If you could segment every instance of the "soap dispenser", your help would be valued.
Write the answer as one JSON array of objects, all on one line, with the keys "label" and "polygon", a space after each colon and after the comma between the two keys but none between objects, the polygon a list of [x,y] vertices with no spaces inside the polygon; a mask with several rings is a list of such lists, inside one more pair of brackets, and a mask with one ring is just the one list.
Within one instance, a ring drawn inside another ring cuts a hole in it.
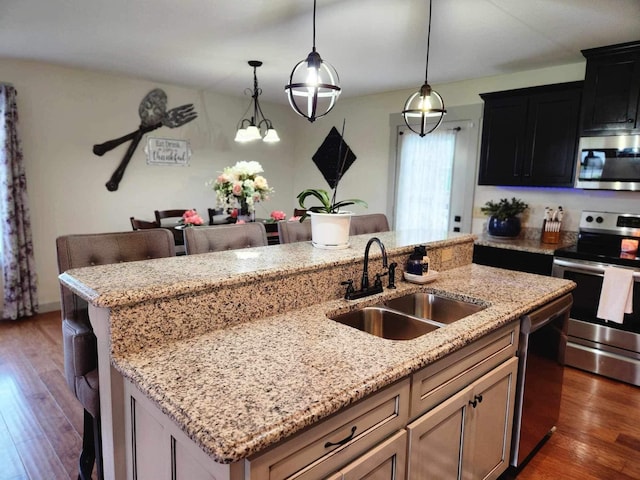
[{"label": "soap dispenser", "polygon": [[424,253],[420,246],[416,246],[418,247],[414,247],[414,252],[412,253],[407,261],[405,269],[406,272],[413,275],[422,275],[423,270],[422,265],[423,253]]}]

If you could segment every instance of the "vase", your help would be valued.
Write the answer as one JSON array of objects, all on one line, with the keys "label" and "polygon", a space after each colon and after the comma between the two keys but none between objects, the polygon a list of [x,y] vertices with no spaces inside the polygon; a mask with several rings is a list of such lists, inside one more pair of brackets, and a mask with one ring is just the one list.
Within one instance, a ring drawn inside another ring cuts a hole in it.
[{"label": "vase", "polygon": [[489,235],[499,237],[517,237],[521,230],[521,223],[519,217],[509,217],[503,220],[502,220],[495,216],[490,216],[488,221],[487,230]]},{"label": "vase", "polygon": [[236,221],[243,221],[246,223],[255,221],[255,212],[249,209],[249,207],[245,199],[243,197],[239,203],[237,210],[237,214]]},{"label": "vase", "polygon": [[312,242],[314,247],[322,249],[344,249],[349,247],[349,241],[350,223],[353,212],[343,212],[328,214],[324,213],[308,212],[308,214],[311,218]]}]

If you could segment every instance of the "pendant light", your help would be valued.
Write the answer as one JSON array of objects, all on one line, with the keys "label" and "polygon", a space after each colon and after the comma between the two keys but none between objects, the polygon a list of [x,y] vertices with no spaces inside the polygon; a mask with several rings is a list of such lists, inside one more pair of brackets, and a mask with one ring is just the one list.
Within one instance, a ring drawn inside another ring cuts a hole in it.
[{"label": "pendant light", "polygon": [[[272,122],[265,117],[261,109],[258,98],[262,91],[258,86],[256,69],[262,65],[262,61],[252,60],[247,62],[253,68],[254,80],[254,85],[253,90],[247,88],[244,93],[251,95],[252,100],[244,114],[246,115],[253,105],[253,116],[250,118],[244,118],[238,123],[235,141],[242,143],[260,139],[268,143],[272,143],[281,141],[276,131],[273,127]],[[264,137],[261,135],[264,128]]]},{"label": "pendant light", "polygon": [[[427,38],[427,47],[425,77],[425,82],[418,91],[412,94],[405,103],[402,113],[403,118],[408,128],[422,137],[434,131],[442,122],[446,111],[442,97],[436,91],[432,89],[428,82],[428,68],[432,10],[432,1],[429,0],[429,14]],[[419,121],[419,128],[417,124]]]},{"label": "pendant light", "polygon": [[313,122],[318,118],[324,116],[333,108],[340,93],[339,78],[336,70],[328,63],[323,61],[316,49],[315,41],[316,33],[316,0],[313,2],[313,47],[307,58],[296,64],[290,75],[289,82],[285,87],[289,103],[295,112]]}]

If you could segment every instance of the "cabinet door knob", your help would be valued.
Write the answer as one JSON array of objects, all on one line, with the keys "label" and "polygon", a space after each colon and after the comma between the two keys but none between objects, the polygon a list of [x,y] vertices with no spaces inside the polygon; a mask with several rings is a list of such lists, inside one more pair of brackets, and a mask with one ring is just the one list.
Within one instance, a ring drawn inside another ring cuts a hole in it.
[{"label": "cabinet door knob", "polygon": [[627,123],[634,123],[634,119],[633,118],[629,118],[627,121]]},{"label": "cabinet door knob", "polygon": [[481,394],[479,395],[475,395],[473,400],[470,400],[469,403],[474,409],[476,408],[478,404],[482,402],[483,398]]}]

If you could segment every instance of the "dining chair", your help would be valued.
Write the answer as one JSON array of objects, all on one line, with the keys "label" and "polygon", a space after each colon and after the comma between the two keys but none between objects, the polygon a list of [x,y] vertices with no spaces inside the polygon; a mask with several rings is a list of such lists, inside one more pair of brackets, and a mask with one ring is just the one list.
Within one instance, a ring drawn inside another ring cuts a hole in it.
[{"label": "dining chair", "polygon": [[130,217],[130,221],[132,226],[133,231],[145,229],[159,228],[159,224],[156,223],[156,222],[137,219],[133,217]]},{"label": "dining chair", "polygon": [[294,208],[294,211],[293,216],[295,217],[299,217],[304,215],[307,211],[306,209],[302,209]]},{"label": "dining chair", "polygon": [[156,223],[160,226],[168,225],[175,226],[179,221],[182,217],[185,212],[190,209],[171,209],[169,210],[155,210],[154,213]]},{"label": "dining chair", "polygon": [[224,209],[222,208],[208,208],[208,211],[209,225],[215,225],[215,216],[223,215],[224,213]]},{"label": "dining chair", "polygon": [[[82,449],[79,460],[79,480],[90,480],[94,464],[96,465],[99,479],[103,479],[101,430],[99,397],[98,360],[96,339],[89,320],[87,303],[66,287],[60,284],[65,379],[69,387],[84,409],[84,420]],[[61,236],[56,239],[57,255],[59,274],[74,268],[174,256],[175,250],[174,239],[169,230],[159,228],[126,232],[94,234],[81,234]]]},{"label": "dining chair", "polygon": [[187,255],[204,253],[268,245],[268,241],[266,231],[264,225],[259,222],[251,222],[253,223],[201,227],[189,227],[184,229],[185,247]]},{"label": "dining chair", "polygon": [[281,244],[306,241],[310,241],[312,237],[311,232],[311,221],[307,219],[303,222],[295,221],[278,222],[278,229],[279,239]]},{"label": "dining chair", "polygon": [[183,253],[184,239],[183,233],[180,229],[176,229],[185,212],[190,209],[171,209],[169,210],[155,210],[154,214],[157,226],[162,228],[166,228],[170,230],[174,237],[174,241],[179,253]]},{"label": "dining chair", "polygon": [[372,233],[385,232],[390,230],[386,215],[381,213],[374,214],[356,215],[351,217],[350,229],[349,236]]}]

